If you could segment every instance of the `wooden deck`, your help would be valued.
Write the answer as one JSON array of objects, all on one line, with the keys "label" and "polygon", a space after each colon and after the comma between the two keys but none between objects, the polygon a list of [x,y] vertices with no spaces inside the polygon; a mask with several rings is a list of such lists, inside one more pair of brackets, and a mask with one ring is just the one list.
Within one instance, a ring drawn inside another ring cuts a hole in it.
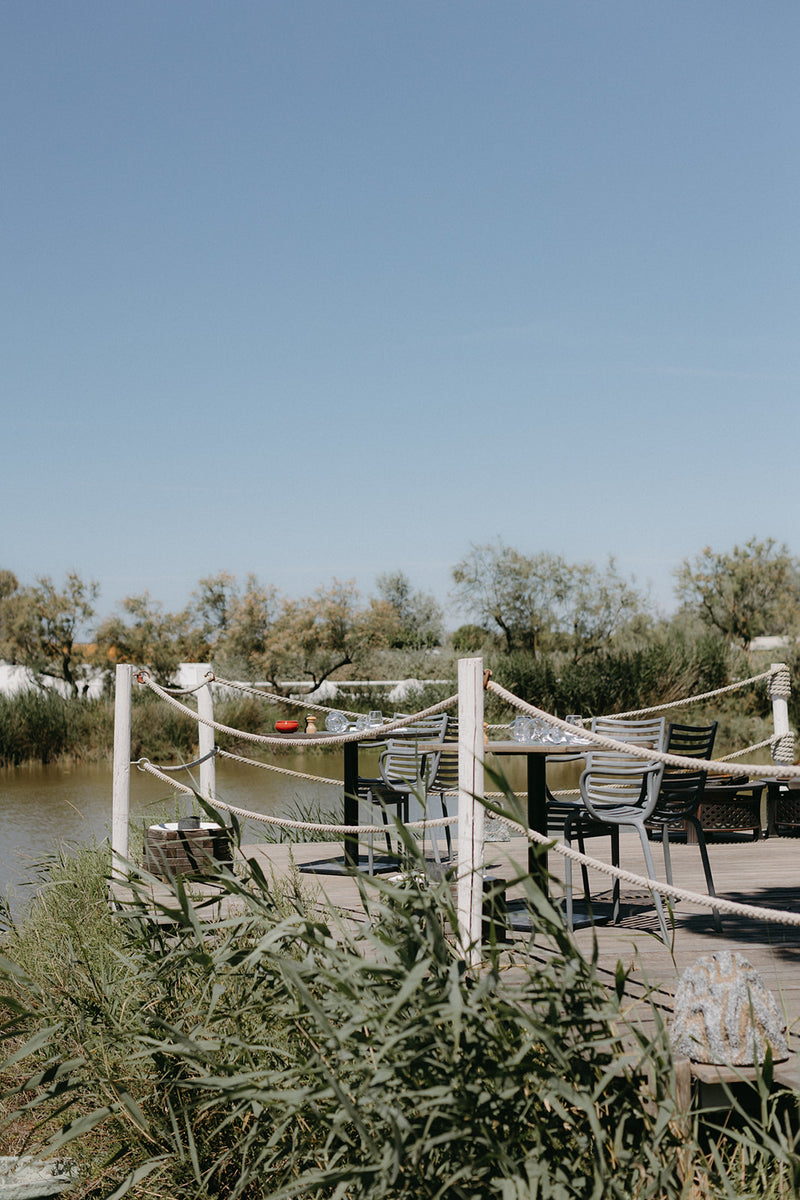
[{"label": "wooden deck", "polygon": [[[646,1023],[650,1018],[650,1006],[640,1003],[646,988],[656,988],[653,998],[668,1020],[674,991],[681,973],[699,957],[723,948],[739,952],[757,969],[785,1012],[791,1057],[776,1073],[783,1083],[800,1088],[800,928],[750,920],[735,916],[723,916],[723,934],[716,934],[710,909],[684,901],[673,908],[673,945],[663,945],[649,892],[622,884],[622,920],[616,925],[582,929],[573,934],[577,948],[589,956],[596,937],[599,951],[599,967],[612,983],[617,961],[633,968],[629,993],[632,1007]],[[708,845],[717,894],[727,899],[800,914],[800,839],[772,837],[760,841],[714,842]],[[266,872],[281,878],[296,866],[341,856],[341,844],[306,843],[291,846],[266,844],[243,847],[244,855],[256,857]],[[356,885],[350,877],[303,872],[304,887],[310,899],[338,911],[355,922],[364,919]],[[486,845],[486,863],[493,877],[510,879],[524,870],[528,846],[522,838]],[[706,895],[698,846],[679,844],[672,847],[674,885]],[[644,864],[637,835],[622,833],[620,862],[627,869],[644,875]],[[548,950],[523,934],[515,934],[512,959],[522,952],[535,958],[546,955]],[[563,858],[551,850],[549,862],[555,898],[562,894]],[[610,878],[594,871],[590,876],[593,895],[610,897]],[[590,855],[608,862],[609,840],[600,838],[587,844]],[[664,879],[662,847],[656,843],[652,846],[658,877]]]}]

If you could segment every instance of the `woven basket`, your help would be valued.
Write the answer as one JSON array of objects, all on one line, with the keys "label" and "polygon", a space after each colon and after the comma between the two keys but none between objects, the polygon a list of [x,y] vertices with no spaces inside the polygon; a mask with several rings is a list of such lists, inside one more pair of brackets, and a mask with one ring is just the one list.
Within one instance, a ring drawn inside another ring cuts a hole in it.
[{"label": "woven basket", "polygon": [[232,850],[228,832],[222,826],[206,821],[197,829],[182,829],[175,823],[151,826],[147,829],[144,847],[144,867],[151,874],[163,879],[178,875],[197,874],[203,875],[212,874],[220,864],[227,865],[232,864]]}]

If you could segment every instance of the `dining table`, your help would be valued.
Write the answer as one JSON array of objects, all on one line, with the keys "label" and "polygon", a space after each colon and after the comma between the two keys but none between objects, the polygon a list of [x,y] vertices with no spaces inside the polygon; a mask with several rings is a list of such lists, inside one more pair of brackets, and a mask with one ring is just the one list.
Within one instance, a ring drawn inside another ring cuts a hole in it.
[{"label": "dining table", "polygon": [[[363,729],[363,736],[342,743],[343,759],[343,823],[345,827],[356,827],[359,823],[359,803],[358,790],[360,777],[359,762],[360,749],[366,745],[377,747],[388,738],[415,738],[429,748],[429,740],[421,737],[419,731],[405,732],[404,728],[383,730],[379,726]],[[342,836],[342,855],[303,864],[299,869],[309,873],[333,875],[349,874],[366,867],[374,871],[397,870],[401,860],[392,856],[375,856],[371,863],[367,855],[361,855],[359,849],[359,834],[345,831]],[[333,742],[342,735],[325,731],[319,731],[312,734],[286,734],[286,741],[301,745],[304,739],[330,738]],[[448,749],[455,749],[455,743],[447,743]]]},{"label": "dining table", "polygon": [[[484,743],[484,760],[487,756],[498,757],[525,755],[526,760],[527,826],[547,838],[548,832],[548,795],[546,778],[547,762],[548,758],[575,759],[583,757],[582,744],[576,740],[562,743],[506,740],[489,741]],[[547,851],[531,841],[528,852],[528,871],[547,895],[548,889]],[[443,750],[452,751],[457,750],[457,744],[453,742],[445,743],[433,742],[428,746],[432,752]]]}]

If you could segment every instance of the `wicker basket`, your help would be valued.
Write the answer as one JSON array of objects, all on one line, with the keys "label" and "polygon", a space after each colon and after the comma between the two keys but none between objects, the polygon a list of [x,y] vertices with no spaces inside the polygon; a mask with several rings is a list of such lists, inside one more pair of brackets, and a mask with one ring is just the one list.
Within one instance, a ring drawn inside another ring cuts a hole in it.
[{"label": "wicker basket", "polygon": [[163,879],[178,875],[197,874],[203,875],[212,874],[218,866],[232,864],[232,850],[228,831],[218,824],[210,822],[200,822],[198,828],[181,828],[182,823],[173,823],[149,826],[146,833],[144,848],[144,867],[151,874]]}]

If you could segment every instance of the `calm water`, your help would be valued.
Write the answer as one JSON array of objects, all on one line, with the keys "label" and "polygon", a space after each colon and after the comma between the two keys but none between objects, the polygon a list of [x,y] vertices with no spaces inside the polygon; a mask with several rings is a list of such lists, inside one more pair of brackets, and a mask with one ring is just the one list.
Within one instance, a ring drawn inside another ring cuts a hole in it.
[{"label": "calm water", "polygon": [[[25,885],[36,878],[37,866],[60,845],[72,845],[93,839],[110,839],[112,808],[112,769],[110,763],[63,767],[31,767],[0,770],[0,893],[11,891],[15,908],[26,893]],[[217,762],[217,794],[222,801],[256,812],[292,816],[296,805],[336,811],[341,804],[341,788],[292,778],[265,770],[224,761]],[[183,814],[186,799],[152,776],[131,768],[131,822],[141,827]],[[341,780],[342,758],[341,754],[318,754],[281,755],[280,766]],[[245,840],[255,842],[261,837],[264,825],[245,821]]]},{"label": "calm water", "polygon": [[[64,767],[35,767],[0,770],[0,894],[9,894],[14,908],[18,908],[37,876],[37,867],[60,845],[73,846],[84,841],[110,839],[111,821],[112,770],[110,763]],[[238,807],[265,814],[296,816],[298,807],[304,813],[317,806],[321,811],[341,812],[342,787],[295,779],[268,770],[217,760],[217,793],[220,799]],[[185,799],[151,776],[131,768],[131,822],[142,826],[183,815]],[[310,752],[280,756],[279,765],[319,776],[341,780],[343,763],[341,752]],[[504,759],[503,766],[513,787],[524,788],[525,765],[522,759]],[[262,838],[265,825],[245,820],[244,841],[255,842]],[[376,753],[361,751],[360,768],[364,774],[376,773]],[[569,780],[562,783],[563,768],[554,768],[552,786],[570,786]]]}]

